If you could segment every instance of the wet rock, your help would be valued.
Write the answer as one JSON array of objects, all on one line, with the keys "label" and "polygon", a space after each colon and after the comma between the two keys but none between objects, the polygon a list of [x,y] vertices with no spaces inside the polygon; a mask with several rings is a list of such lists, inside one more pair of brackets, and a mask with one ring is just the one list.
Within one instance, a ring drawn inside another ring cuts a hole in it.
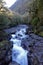
[{"label": "wet rock", "polygon": [[43,40],[43,38],[33,33],[31,33],[30,36],[32,38],[39,41]]},{"label": "wet rock", "polygon": [[4,63],[8,63],[11,59],[12,46],[12,45],[9,41],[5,40],[1,42],[0,43],[0,64],[4,65]]},{"label": "wet rock", "polygon": [[39,36],[32,33],[30,34],[29,34],[28,38],[22,40],[22,47],[27,50],[28,50],[28,57],[29,55],[28,60],[31,62],[28,62],[32,64],[30,65],[43,65],[43,38]]},{"label": "wet rock", "polygon": [[[38,40],[38,42],[37,40],[33,46],[29,45],[32,47],[29,47],[30,51],[31,60],[33,65],[43,65],[43,43]],[[32,52],[32,53],[31,54],[31,52]]]},{"label": "wet rock", "polygon": [[8,65],[21,65],[16,62],[12,62]]}]

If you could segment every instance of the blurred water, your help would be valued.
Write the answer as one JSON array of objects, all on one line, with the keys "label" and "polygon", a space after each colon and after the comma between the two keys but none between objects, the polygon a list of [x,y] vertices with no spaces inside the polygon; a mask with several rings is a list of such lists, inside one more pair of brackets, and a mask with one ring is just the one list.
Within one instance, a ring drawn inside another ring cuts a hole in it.
[{"label": "blurred water", "polygon": [[14,42],[13,43],[12,54],[12,61],[15,61],[21,65],[28,65],[27,55],[28,51],[23,49],[21,46],[22,39],[27,37],[27,35],[25,35],[26,31],[26,27],[24,28],[22,28],[18,31],[17,29],[16,33],[11,35],[12,37],[10,41]]}]

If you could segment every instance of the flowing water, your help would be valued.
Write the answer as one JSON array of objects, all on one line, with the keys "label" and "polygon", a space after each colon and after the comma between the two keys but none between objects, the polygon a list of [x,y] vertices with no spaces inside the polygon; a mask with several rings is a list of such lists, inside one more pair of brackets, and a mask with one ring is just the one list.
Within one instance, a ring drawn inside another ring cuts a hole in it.
[{"label": "flowing water", "polygon": [[27,55],[28,51],[23,48],[22,49],[21,42],[22,44],[22,39],[24,39],[28,36],[24,33],[26,33],[27,26],[23,26],[25,27],[21,26],[23,27],[18,29],[20,30],[17,29],[16,33],[11,35],[13,37],[9,40],[13,42],[12,55],[12,61],[14,61],[20,64],[21,65],[28,65]]},{"label": "flowing water", "polygon": [[[26,25],[19,25],[15,27],[6,30],[6,29],[4,30],[7,34],[11,34],[11,36],[9,35],[7,39],[14,43],[12,43],[13,44],[13,48],[12,48],[12,61],[14,61],[14,65],[15,65],[15,62],[17,62],[17,65],[19,63],[20,65],[32,65],[36,63],[36,65],[43,65],[43,64],[40,64],[41,62],[43,62],[43,37],[40,36],[39,35],[37,35],[32,32],[32,26],[30,25],[29,26],[26,26]],[[12,65],[12,62],[11,62],[11,65]],[[14,33],[13,35],[12,33]],[[27,51],[27,50],[29,50]],[[8,57],[10,57],[8,56]],[[29,56],[27,57],[27,56]],[[27,30],[28,29],[28,30]],[[26,34],[25,33],[26,33]],[[37,58],[37,59],[36,58]],[[34,59],[35,59],[35,60]],[[33,61],[34,60],[34,61]],[[3,64],[2,65],[3,65]]]}]

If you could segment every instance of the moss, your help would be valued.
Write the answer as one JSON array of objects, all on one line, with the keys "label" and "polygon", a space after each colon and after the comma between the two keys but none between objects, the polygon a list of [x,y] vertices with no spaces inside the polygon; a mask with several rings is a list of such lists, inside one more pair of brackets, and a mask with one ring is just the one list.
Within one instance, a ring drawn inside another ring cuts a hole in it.
[{"label": "moss", "polygon": [[10,21],[6,15],[7,14],[2,14],[4,13],[0,14],[0,29],[8,28],[8,27],[10,23]]},{"label": "moss", "polygon": [[43,36],[43,31],[38,34],[41,36]]},{"label": "moss", "polygon": [[0,48],[5,47],[3,46],[9,43],[9,41],[5,40],[4,40],[0,42]]},{"label": "moss", "polygon": [[37,26],[37,25],[39,21],[38,17],[34,17],[36,18],[33,18],[31,23],[33,26]]}]

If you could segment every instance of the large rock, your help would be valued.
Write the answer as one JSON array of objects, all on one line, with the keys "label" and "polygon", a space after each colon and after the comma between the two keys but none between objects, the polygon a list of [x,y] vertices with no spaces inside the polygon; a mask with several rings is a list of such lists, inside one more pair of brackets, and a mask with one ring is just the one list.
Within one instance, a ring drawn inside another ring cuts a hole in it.
[{"label": "large rock", "polygon": [[11,61],[11,57],[12,53],[11,55],[12,49],[12,44],[8,41],[2,41],[1,43],[0,41],[0,65],[2,64],[3,65],[5,64],[3,63],[9,63]]},{"label": "large rock", "polygon": [[[29,48],[30,50],[29,49],[30,54],[31,62],[32,60],[31,64],[36,65],[43,65],[43,41],[41,37],[39,39],[39,36],[37,40],[37,38],[34,38],[34,42],[33,43],[31,42],[29,46]],[[33,37],[34,37],[34,36],[33,35]],[[33,45],[32,46],[32,44],[33,44]]]}]

